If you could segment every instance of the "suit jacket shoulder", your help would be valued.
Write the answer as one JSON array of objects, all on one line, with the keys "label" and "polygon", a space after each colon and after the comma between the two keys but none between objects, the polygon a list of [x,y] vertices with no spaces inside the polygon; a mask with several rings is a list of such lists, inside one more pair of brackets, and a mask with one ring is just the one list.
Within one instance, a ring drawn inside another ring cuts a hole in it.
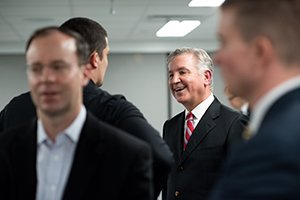
[{"label": "suit jacket shoulder", "polygon": [[[245,116],[220,103],[215,96],[215,99],[199,122],[197,126],[208,126],[204,124],[210,123],[209,124],[212,128],[216,126],[221,128],[219,132],[224,133],[227,138],[226,140],[230,143],[240,140],[240,137],[243,130],[248,121]],[[184,118],[184,111],[171,118],[164,123],[163,134],[164,139],[169,140],[167,139],[173,140],[184,139],[174,136],[179,134],[183,136],[185,119]],[[178,130],[180,131],[173,131]]]},{"label": "suit jacket shoulder", "polygon": [[1,112],[0,115],[0,132],[8,128],[16,126],[16,124],[21,124],[26,123],[36,116],[36,113],[34,104],[33,104],[31,99],[30,92],[27,92],[13,98],[4,108]]},{"label": "suit jacket shoulder", "polygon": [[112,95],[102,89],[97,87],[90,81],[88,85],[84,89],[84,103],[88,110],[94,114],[98,118],[107,122],[111,124],[117,125],[125,119],[129,117],[139,117],[144,118],[141,112],[133,104],[126,100],[126,98],[122,95]]},{"label": "suit jacket shoulder", "polygon": [[[300,89],[296,89],[283,96],[274,103],[267,112],[257,133],[250,139],[231,151],[225,164],[222,175],[212,194],[210,199],[221,199],[228,200],[233,198],[246,200],[255,199],[267,199],[271,200],[276,199],[300,199],[300,193],[299,189],[300,179],[300,162],[299,158],[300,144],[300,126],[298,125],[300,116]],[[244,188],[251,188],[251,190],[244,190]],[[232,191],[239,191],[237,194]]]}]

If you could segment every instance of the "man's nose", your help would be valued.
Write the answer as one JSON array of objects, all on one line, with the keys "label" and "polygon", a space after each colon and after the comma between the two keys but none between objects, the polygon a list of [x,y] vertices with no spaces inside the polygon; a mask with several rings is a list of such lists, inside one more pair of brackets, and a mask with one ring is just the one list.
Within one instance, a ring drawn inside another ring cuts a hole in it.
[{"label": "man's nose", "polygon": [[181,81],[180,78],[180,76],[176,74],[174,74],[171,79],[170,82],[172,84],[177,83]]},{"label": "man's nose", "polygon": [[51,67],[49,67],[45,66],[44,68],[43,66],[43,69],[41,73],[41,80],[46,81],[51,81],[55,80],[56,76],[55,72],[53,71]]}]

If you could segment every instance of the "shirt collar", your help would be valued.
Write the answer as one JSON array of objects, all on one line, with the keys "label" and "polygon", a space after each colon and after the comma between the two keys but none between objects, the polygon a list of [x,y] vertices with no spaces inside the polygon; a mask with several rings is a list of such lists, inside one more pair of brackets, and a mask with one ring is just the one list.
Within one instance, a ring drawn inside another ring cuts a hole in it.
[{"label": "shirt collar", "polygon": [[249,104],[247,103],[245,103],[241,106],[240,111],[243,113],[241,114],[248,115],[249,113],[248,114],[249,110]]},{"label": "shirt collar", "polygon": [[[86,119],[87,112],[85,107],[82,105],[79,113],[75,119],[71,124],[71,125],[61,132],[60,134],[64,133],[65,134],[70,138],[73,143],[77,143],[78,142],[81,131],[81,130]],[[38,119],[37,126],[37,144],[39,145],[43,143],[44,141],[49,139],[49,138],[46,133],[43,125],[40,119]]]},{"label": "shirt collar", "polygon": [[277,100],[282,96],[292,90],[300,86],[300,76],[298,76],[294,78],[286,81],[271,90],[262,97],[253,108],[253,113],[251,116],[250,122],[250,126],[251,134],[256,134],[266,113],[273,103]]},{"label": "shirt collar", "polygon": [[[208,98],[207,98],[198,105],[191,111],[196,119],[200,120],[207,110],[214,100],[214,95],[211,93]],[[188,110],[185,110],[185,118],[189,112]]]}]

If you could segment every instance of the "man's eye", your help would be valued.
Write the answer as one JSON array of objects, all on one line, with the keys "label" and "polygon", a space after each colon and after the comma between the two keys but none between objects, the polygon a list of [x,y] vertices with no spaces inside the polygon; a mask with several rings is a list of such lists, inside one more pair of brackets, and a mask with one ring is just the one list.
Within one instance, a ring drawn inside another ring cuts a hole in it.
[{"label": "man's eye", "polygon": [[60,70],[64,68],[63,66],[59,64],[56,64],[52,66],[52,69],[56,70]]},{"label": "man's eye", "polygon": [[68,68],[67,65],[66,65],[62,63],[55,63],[57,64],[53,64],[51,67],[53,70],[58,71],[62,71]]},{"label": "man's eye", "polygon": [[29,66],[29,70],[32,72],[37,73],[42,71],[42,66],[38,65],[32,65],[34,66]]}]

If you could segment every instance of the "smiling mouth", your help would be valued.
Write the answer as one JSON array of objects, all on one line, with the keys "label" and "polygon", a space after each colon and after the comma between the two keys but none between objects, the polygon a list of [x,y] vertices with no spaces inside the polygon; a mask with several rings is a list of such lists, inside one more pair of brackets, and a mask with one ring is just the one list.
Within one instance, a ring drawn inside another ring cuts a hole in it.
[{"label": "smiling mouth", "polygon": [[173,90],[175,92],[179,92],[185,89],[185,87],[178,87]]}]

